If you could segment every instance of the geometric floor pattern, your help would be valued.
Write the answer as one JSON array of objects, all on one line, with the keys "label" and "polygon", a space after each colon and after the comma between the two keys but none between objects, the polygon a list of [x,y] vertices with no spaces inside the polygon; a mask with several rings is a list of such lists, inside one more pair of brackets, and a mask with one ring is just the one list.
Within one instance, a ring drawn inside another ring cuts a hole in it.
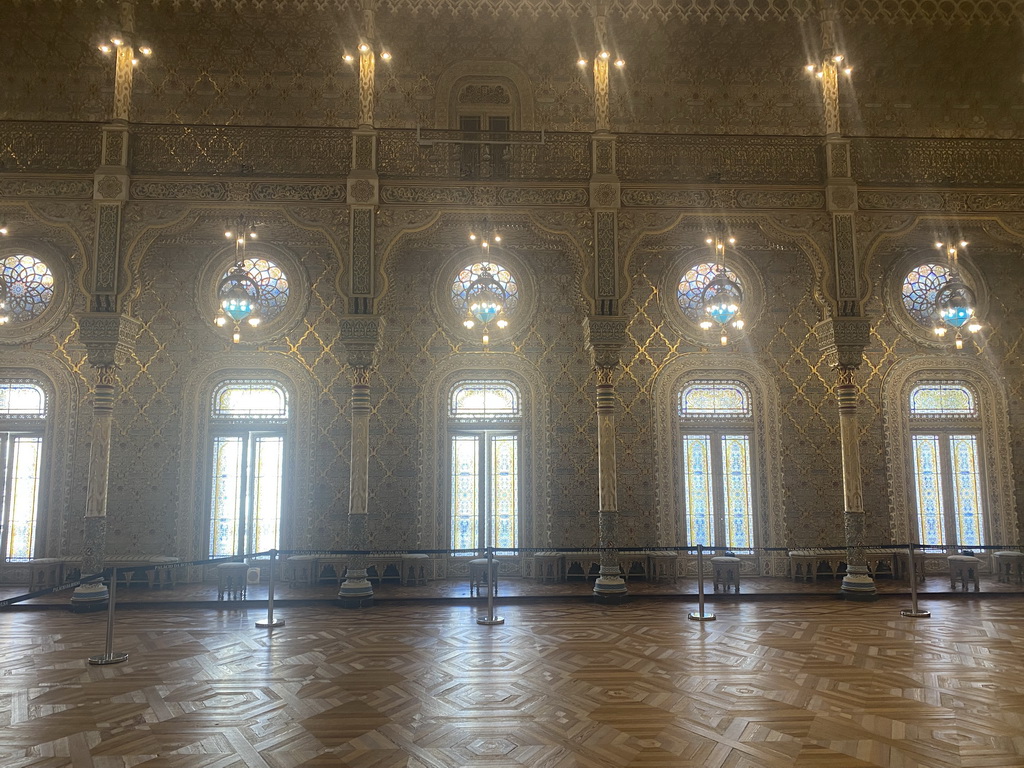
[{"label": "geometric floor pattern", "polygon": [[86,658],[104,652],[106,615],[14,610],[0,613],[0,767],[290,768],[298,765],[373,768],[863,768],[1024,767],[1024,601],[1019,597],[934,601],[931,619],[904,619],[895,600],[864,604],[826,598],[709,604],[719,617],[713,623],[687,620],[690,603],[636,599],[608,608],[579,602],[500,606],[505,625],[480,626],[476,606],[387,604],[356,612],[327,607],[290,607],[277,612],[287,626],[269,631],[253,625],[266,611],[150,608],[119,611],[113,649],[130,654],[123,664],[90,667]]}]

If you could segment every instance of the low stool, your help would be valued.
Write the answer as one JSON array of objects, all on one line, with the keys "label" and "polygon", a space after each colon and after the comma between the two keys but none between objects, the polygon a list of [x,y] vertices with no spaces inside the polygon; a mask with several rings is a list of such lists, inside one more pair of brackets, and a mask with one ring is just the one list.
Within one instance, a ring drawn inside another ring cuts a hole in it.
[{"label": "low stool", "polygon": [[1016,583],[1020,584],[1024,583],[1024,552],[1016,551],[997,551],[993,555],[998,582],[1011,583],[1012,577],[1016,576]]},{"label": "low stool", "polygon": [[978,557],[963,555],[954,555],[947,558],[950,570],[951,589],[956,589],[957,581],[961,583],[963,590],[967,591],[969,582],[973,582],[975,592],[979,591],[979,571],[982,562]]},{"label": "low stool", "polygon": [[224,563],[217,565],[218,581],[218,600],[244,600],[246,596],[247,574],[249,567],[247,563]]},{"label": "low stool", "polygon": [[469,561],[470,597],[474,596],[474,590],[478,597],[484,585],[490,585],[494,595],[497,595],[498,581],[499,561],[494,559],[479,558]]},{"label": "low stool", "polygon": [[731,585],[738,594],[740,590],[740,558],[731,556],[717,556],[711,558],[713,574],[713,585],[715,593],[719,590],[719,586],[723,586],[723,591],[728,592]]}]

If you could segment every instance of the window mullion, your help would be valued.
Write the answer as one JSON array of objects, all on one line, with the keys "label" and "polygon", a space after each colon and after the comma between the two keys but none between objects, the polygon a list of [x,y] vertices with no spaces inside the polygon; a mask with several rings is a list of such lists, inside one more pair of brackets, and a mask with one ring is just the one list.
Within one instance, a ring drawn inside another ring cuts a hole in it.
[{"label": "window mullion", "polygon": [[940,476],[943,498],[943,523],[946,533],[946,540],[950,546],[956,547],[960,545],[956,522],[957,509],[955,501],[956,497],[954,486],[952,457],[951,452],[952,434],[941,434],[939,444],[940,448],[939,453]]},{"label": "window mullion", "polygon": [[241,441],[241,449],[239,487],[240,503],[236,546],[238,547],[238,554],[246,553],[251,530],[255,503],[250,490],[255,484],[254,479],[255,468],[252,458],[254,454],[253,446],[254,436],[252,432],[246,432]]},{"label": "window mullion", "polygon": [[725,435],[716,431],[711,434],[711,466],[713,535],[712,546],[716,548],[724,546],[726,539],[725,532],[725,516],[727,512],[725,500],[725,486],[727,469],[725,452],[723,446]]}]

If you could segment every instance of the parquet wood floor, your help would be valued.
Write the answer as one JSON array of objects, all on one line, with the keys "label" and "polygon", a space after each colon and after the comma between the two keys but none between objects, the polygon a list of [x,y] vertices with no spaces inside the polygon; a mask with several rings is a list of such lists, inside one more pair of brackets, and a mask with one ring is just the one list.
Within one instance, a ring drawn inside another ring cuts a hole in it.
[{"label": "parquet wood floor", "polygon": [[130,653],[124,665],[88,666],[86,658],[103,651],[106,615],[14,610],[0,613],[0,765],[4,768],[105,768],[140,765],[171,768],[291,768],[299,765],[374,768],[864,768],[1024,767],[1024,597],[930,602],[931,619],[903,619],[894,600],[861,605],[824,597],[817,599],[710,603],[719,620],[707,623],[688,621],[684,603],[638,599],[614,608],[575,602],[501,606],[504,626],[477,626],[477,607],[466,605],[382,605],[355,613],[327,605],[283,608],[287,626],[271,631],[253,628],[261,610],[142,608],[119,611],[113,648]]}]

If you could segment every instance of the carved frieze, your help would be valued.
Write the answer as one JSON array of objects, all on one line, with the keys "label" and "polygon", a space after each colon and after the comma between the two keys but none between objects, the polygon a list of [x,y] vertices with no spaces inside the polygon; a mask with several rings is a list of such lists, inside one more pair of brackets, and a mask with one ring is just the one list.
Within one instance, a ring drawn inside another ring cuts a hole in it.
[{"label": "carved frieze", "polygon": [[37,198],[56,198],[89,199],[93,197],[93,179],[75,179],[19,178],[8,177],[0,180],[0,199]]},{"label": "carved frieze", "polygon": [[825,205],[825,194],[819,190],[761,190],[721,188],[707,189],[662,189],[624,188],[621,194],[623,205],[631,207],[703,208],[782,209],[823,209]]},{"label": "carved frieze", "polygon": [[346,197],[344,184],[322,183],[297,183],[218,181],[165,181],[140,180],[131,182],[130,197],[134,200],[242,201],[279,202],[345,202]]},{"label": "carved frieze", "polygon": [[882,210],[944,212],[1015,212],[1024,211],[1024,194],[1014,193],[921,192],[901,191],[861,190],[858,194],[858,206],[864,210]]},{"label": "carved frieze", "polygon": [[22,123],[0,122],[0,171],[35,172],[94,172],[101,162],[101,129],[100,125],[67,123],[31,122]]},{"label": "carved frieze", "polygon": [[413,205],[445,205],[466,206],[470,205],[493,206],[585,206],[589,198],[587,190],[579,187],[528,187],[411,185],[383,184],[380,191],[381,203]]},{"label": "carved frieze", "polygon": [[1020,168],[1024,168],[1024,141],[968,139],[931,139],[899,138],[887,139],[851,139],[853,176],[861,185],[884,184],[947,186],[1013,185],[1018,187],[1022,181]]}]

